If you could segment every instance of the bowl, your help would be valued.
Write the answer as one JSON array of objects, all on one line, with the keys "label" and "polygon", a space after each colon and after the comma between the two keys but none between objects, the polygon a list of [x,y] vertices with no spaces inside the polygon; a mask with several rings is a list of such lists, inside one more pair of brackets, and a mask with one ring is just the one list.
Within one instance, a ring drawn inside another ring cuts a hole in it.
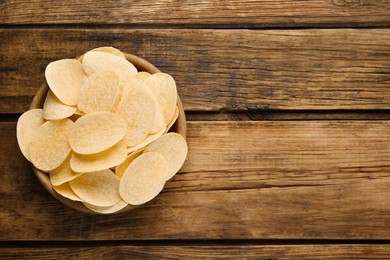
[{"label": "bowl", "polygon": [[[82,212],[94,214],[100,214],[89,209],[80,202],[70,200],[56,193],[53,188],[51,184],[50,179],[48,174],[36,168],[31,164],[33,170],[36,176],[43,186],[51,195],[64,204],[72,208]],[[131,62],[139,71],[145,71],[153,74],[161,71],[153,65],[147,61],[135,55],[124,53],[127,60]],[[179,113],[177,121],[175,123],[171,128],[169,132],[175,132],[181,135],[186,139],[186,120],[184,110],[179,96],[178,95],[177,104],[179,109]],[[42,108],[49,88],[46,82],[39,89],[35,95],[30,106],[30,109],[38,108]],[[113,213],[114,214],[125,212],[130,210],[136,207],[136,206],[129,205],[121,210],[117,212]]]}]

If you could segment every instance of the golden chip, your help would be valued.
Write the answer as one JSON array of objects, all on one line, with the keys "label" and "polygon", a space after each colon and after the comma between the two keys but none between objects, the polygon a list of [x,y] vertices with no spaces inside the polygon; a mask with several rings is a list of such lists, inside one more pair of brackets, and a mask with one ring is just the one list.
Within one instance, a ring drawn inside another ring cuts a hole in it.
[{"label": "golden chip", "polygon": [[78,103],[78,108],[82,111],[86,113],[101,111],[105,111],[109,112],[112,110],[119,91],[119,79],[115,73],[111,71],[103,71],[92,75],[81,87],[80,92]]},{"label": "golden chip", "polygon": [[50,88],[58,99],[63,103],[70,106],[75,106],[77,104],[80,88],[86,79],[82,66],[80,62],[74,59],[65,59],[52,62],[46,67],[45,74],[46,80]]},{"label": "golden chip", "polygon": [[107,169],[106,170],[88,173],[86,173],[71,181],[69,183],[73,191],[85,202],[92,205],[102,207],[109,207],[114,205],[121,201],[121,198],[118,191],[119,185],[119,180],[115,174],[111,170]]},{"label": "golden chip", "polygon": [[186,158],[188,149],[187,144],[184,138],[180,134],[174,133],[167,133],[162,136],[158,139],[150,144],[145,148],[144,153],[151,152],[157,152],[164,156],[168,164],[168,171],[166,177],[165,175],[165,180],[168,180],[174,176],[179,170],[182,166]]},{"label": "golden chip", "polygon": [[74,193],[74,192],[71,188],[68,182],[67,182],[63,184],[58,186],[53,186],[53,189],[60,195],[71,200],[76,201],[82,201],[82,199]]},{"label": "golden chip", "polygon": [[153,98],[150,93],[146,90],[143,82],[139,80],[136,80],[127,85],[126,85],[122,96],[115,113],[121,117],[125,119],[128,125],[125,140],[127,146],[134,146],[140,143],[145,139],[149,132],[154,122],[155,115],[156,111],[156,107]]},{"label": "golden chip", "polygon": [[146,85],[144,85],[145,89],[147,89],[150,94],[150,96],[152,96],[155,103],[156,110],[155,112],[155,116],[149,134],[150,135],[157,133],[166,129],[166,126],[163,112],[159,103],[157,99]]},{"label": "golden chip", "polygon": [[71,116],[76,112],[77,108],[77,107],[73,106],[69,106],[61,102],[54,94],[51,90],[49,90],[46,97],[43,107],[43,117],[47,120],[54,120],[63,119]]},{"label": "golden chip", "polygon": [[89,209],[95,212],[103,214],[109,214],[117,212],[128,206],[128,205],[129,204],[122,200],[112,206],[106,207],[101,207],[92,205],[85,202],[82,203]]},{"label": "golden chip", "polygon": [[[115,48],[111,47],[99,47],[92,50],[90,51],[104,52],[109,53],[115,55],[119,57],[125,58],[125,55],[119,50]],[[84,55],[82,55],[78,60],[79,60],[82,64]]]},{"label": "golden chip", "polygon": [[30,158],[35,167],[43,171],[50,171],[56,168],[62,164],[70,153],[71,149],[68,142],[70,128],[75,124],[70,119],[61,119],[63,120],[47,121],[37,129],[31,140],[30,145]]},{"label": "golden chip", "polygon": [[128,167],[136,158],[142,154],[142,152],[141,150],[130,154],[131,155],[128,155],[126,159],[120,164],[116,166],[115,171],[115,172],[119,179],[121,179],[124,173]]},{"label": "golden chip", "polygon": [[42,109],[33,109],[28,111],[27,111],[20,116],[17,123],[17,138],[18,144],[22,153],[27,160],[31,161],[29,156],[30,144],[32,138],[38,128],[45,122],[42,116],[43,112]]},{"label": "golden chip", "polygon": [[176,84],[173,78],[169,74],[163,73],[156,73],[145,79],[145,81],[150,89],[157,99],[159,103],[163,113],[166,125],[168,125],[173,117],[176,107],[177,97],[177,93]]},{"label": "golden chip", "polygon": [[119,116],[109,112],[94,112],[79,118],[74,124],[74,126],[71,130],[69,136],[69,144],[76,153],[83,154],[92,154],[101,152],[117,144],[126,134],[126,122],[121,118]]},{"label": "golden chip", "polygon": [[151,76],[151,74],[147,72],[143,71],[141,71],[137,73],[136,78],[142,80],[144,80],[150,76]]},{"label": "golden chip", "polygon": [[136,151],[145,147],[151,143],[152,142],[156,140],[160,137],[165,133],[165,128],[162,128],[160,131],[154,134],[150,135],[147,136],[144,141],[143,141],[139,144],[135,146],[127,148],[127,152],[130,153]]},{"label": "golden chip", "polygon": [[112,147],[102,152],[94,154],[90,154],[84,155],[74,153],[71,157],[70,164],[72,170],[78,172],[91,172],[98,171],[114,167],[122,163],[126,159],[127,155],[127,150],[125,145],[121,141]]},{"label": "golden chip", "polygon": [[174,114],[173,117],[170,122],[167,126],[165,132],[167,133],[174,124],[176,121],[178,117],[179,113],[179,109],[176,105],[176,109]]},{"label": "golden chip", "polygon": [[133,78],[137,75],[137,70],[133,64],[125,59],[121,57],[116,56],[112,54],[103,52],[90,51],[85,54],[83,60],[83,66],[85,73],[89,76],[95,73],[105,71],[114,71],[118,76],[121,80],[125,81]]},{"label": "golden chip", "polygon": [[159,194],[163,188],[165,184],[164,176],[166,176],[168,171],[167,163],[164,157],[158,153],[154,152],[150,152],[148,153],[144,153],[133,161],[122,176],[119,187],[119,193],[123,200],[132,205],[138,205],[143,204],[151,200]]},{"label": "golden chip", "polygon": [[77,173],[72,170],[70,166],[70,161],[71,155],[69,155],[65,161],[58,167],[50,172],[50,180],[53,186],[58,186],[63,184],[74,179],[82,174],[83,173]]}]

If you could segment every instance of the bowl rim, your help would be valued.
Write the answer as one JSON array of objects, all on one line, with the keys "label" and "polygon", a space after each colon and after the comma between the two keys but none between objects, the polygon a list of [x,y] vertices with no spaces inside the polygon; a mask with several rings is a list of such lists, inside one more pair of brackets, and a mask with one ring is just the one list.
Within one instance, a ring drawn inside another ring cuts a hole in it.
[{"label": "bowl rim", "polygon": [[[49,174],[38,169],[31,163],[30,164],[34,173],[42,185],[51,195],[64,204],[69,207],[81,212],[88,213],[96,215],[106,215],[117,214],[129,211],[140,206],[129,205],[119,211],[112,213],[101,213],[93,211],[88,208],[81,202],[71,200],[64,197],[60,195],[54,190],[50,181]],[[125,58],[129,61],[136,67],[138,71],[145,71],[154,74],[162,71],[146,60],[138,56],[124,52]],[[177,105],[179,109],[179,114],[177,119],[173,126],[170,128],[170,132],[175,132],[180,134],[186,139],[187,135],[186,120],[185,113],[179,96],[178,94],[177,101]],[[43,103],[49,90],[49,87],[45,81],[35,94],[29,108],[30,109],[39,108],[43,108]]]}]

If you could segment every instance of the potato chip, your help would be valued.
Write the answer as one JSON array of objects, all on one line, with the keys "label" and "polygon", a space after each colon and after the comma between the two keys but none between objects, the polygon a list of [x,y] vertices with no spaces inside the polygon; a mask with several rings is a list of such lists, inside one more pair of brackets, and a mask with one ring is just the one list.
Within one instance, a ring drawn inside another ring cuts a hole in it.
[{"label": "potato chip", "polygon": [[119,179],[111,170],[107,169],[101,171],[86,173],[73,180],[69,182],[70,186],[76,195],[77,195],[85,202],[92,205],[102,207],[109,207],[114,205],[121,201],[121,198],[118,191],[119,185]]},{"label": "potato chip", "polygon": [[68,119],[61,119],[63,120],[48,121],[41,125],[36,131],[31,140],[30,145],[30,158],[35,167],[43,171],[50,171],[56,168],[62,164],[70,153],[71,149],[68,142],[69,135],[69,131],[72,127],[74,123]]},{"label": "potato chip", "polygon": [[146,85],[145,84],[145,89],[147,89],[152,97],[155,103],[156,110],[155,112],[155,116],[153,122],[153,123],[149,132],[149,135],[155,134],[161,131],[162,130],[164,131],[166,128],[166,126],[163,112],[157,99]]},{"label": "potato chip", "polygon": [[143,141],[139,144],[135,146],[129,147],[127,148],[127,152],[130,153],[136,151],[145,147],[151,143],[152,142],[156,140],[160,137],[165,133],[165,128],[162,128],[159,132],[154,134],[150,135],[147,136],[144,141]]},{"label": "potato chip", "polygon": [[[115,55],[119,57],[125,58],[125,55],[119,50],[115,48],[111,47],[100,47],[90,50],[93,51],[104,52],[109,53]],[[77,59],[82,63],[83,61],[84,55],[82,55],[82,56]]]},{"label": "potato chip", "polygon": [[121,142],[108,149],[99,153],[83,155],[74,153],[71,157],[70,164],[72,170],[78,172],[91,172],[98,171],[114,167],[122,163],[126,159],[127,155],[127,150],[125,145]]},{"label": "potato chip", "polygon": [[145,79],[145,81],[154,95],[155,95],[159,103],[163,113],[166,125],[168,125],[173,117],[176,107],[177,97],[177,93],[176,84],[173,78],[169,74],[163,73],[156,73]]},{"label": "potato chip", "polygon": [[151,74],[145,71],[141,71],[137,73],[136,78],[142,80],[144,80],[150,76],[151,76]]},{"label": "potato chip", "polygon": [[85,202],[82,203],[89,209],[95,212],[103,214],[109,214],[117,212],[128,206],[128,205],[129,204],[122,200],[112,206],[106,207],[101,207],[92,205]]},{"label": "potato chip", "polygon": [[49,90],[46,97],[43,107],[43,117],[47,120],[54,120],[63,119],[71,116],[76,112],[77,108],[77,107],[73,106],[69,106],[61,102],[54,94],[51,90]]},{"label": "potato chip", "polygon": [[22,153],[27,160],[31,161],[29,156],[30,144],[32,138],[36,131],[45,121],[42,116],[44,110],[40,109],[33,109],[28,111],[27,111],[20,116],[18,120],[16,129],[17,131],[17,138],[18,144]]},{"label": "potato chip", "polygon": [[135,77],[137,73],[137,70],[133,64],[125,59],[114,55],[109,53],[93,51],[85,53],[83,60],[83,66],[85,73],[89,76],[95,73],[105,71],[114,71],[118,76],[121,80],[126,81]]},{"label": "potato chip", "polygon": [[92,154],[101,152],[117,144],[126,134],[126,122],[121,118],[119,116],[109,112],[94,112],[79,118],[74,124],[74,126],[71,130],[69,136],[69,144],[76,153],[83,154]]},{"label": "potato chip", "polygon": [[145,148],[144,153],[151,152],[157,152],[164,156],[168,164],[168,171],[166,177],[165,175],[165,180],[168,180],[174,176],[179,170],[182,166],[184,162],[187,155],[187,144],[184,138],[180,134],[174,133],[167,133],[162,136],[158,139],[150,144]]},{"label": "potato chip", "polygon": [[74,179],[82,174],[83,173],[77,173],[72,170],[70,166],[70,163],[71,153],[64,162],[58,167],[50,172],[50,180],[52,185],[54,186],[58,186],[63,184]]},{"label": "potato chip", "polygon": [[128,167],[136,158],[142,154],[142,150],[138,151],[137,151],[128,155],[126,159],[120,164],[116,166],[115,171],[115,172],[119,179],[121,179],[124,173]]},{"label": "potato chip", "polygon": [[167,126],[165,132],[166,134],[174,124],[178,118],[179,113],[179,109],[176,105],[176,109],[174,114],[173,117],[170,122]]},{"label": "potato chip", "polygon": [[150,152],[148,153],[144,153],[133,161],[122,176],[119,187],[119,193],[123,200],[132,205],[138,205],[146,203],[158,195],[164,187],[165,183],[164,176],[167,176],[168,168],[165,158],[161,154],[154,152]]},{"label": "potato chip", "polygon": [[79,98],[78,103],[78,108],[86,114],[91,112],[104,111],[110,112],[112,110],[119,91],[119,78],[114,72],[110,71],[105,71],[94,74],[88,78],[85,83],[81,86]]},{"label": "potato chip", "polygon": [[46,80],[50,88],[58,99],[63,103],[70,106],[75,106],[77,104],[80,88],[86,79],[82,66],[80,62],[74,59],[65,59],[52,62],[46,67],[45,74]]},{"label": "potato chip", "polygon": [[125,119],[128,125],[125,140],[127,146],[134,146],[140,143],[145,139],[149,132],[154,122],[155,115],[156,111],[156,107],[153,98],[149,92],[145,89],[145,85],[142,81],[136,80],[126,85],[122,96],[115,113],[121,117]]},{"label": "potato chip", "polygon": [[76,195],[72,189],[71,188],[68,182],[67,182],[63,184],[58,186],[53,186],[53,189],[60,195],[71,200],[76,201],[82,201],[82,199]]}]

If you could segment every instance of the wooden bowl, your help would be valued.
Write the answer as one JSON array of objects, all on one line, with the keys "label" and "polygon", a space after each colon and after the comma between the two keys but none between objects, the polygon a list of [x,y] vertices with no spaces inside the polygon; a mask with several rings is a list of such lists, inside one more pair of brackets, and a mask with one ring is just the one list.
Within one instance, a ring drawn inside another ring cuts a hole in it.
[{"label": "wooden bowl", "polygon": [[[53,196],[64,204],[72,208],[83,212],[95,214],[101,214],[96,212],[92,211],[86,207],[80,202],[70,200],[56,193],[52,187],[48,173],[46,173],[36,168],[31,164],[34,172],[38,179],[47,191]],[[131,54],[125,53],[126,59],[132,63],[140,71],[145,71],[153,74],[161,71],[147,61],[137,56]],[[179,111],[179,115],[177,120],[173,126],[171,127],[170,132],[176,132],[186,138],[186,120],[184,110],[180,99],[178,96],[177,104]],[[34,97],[30,106],[30,109],[38,108],[42,108],[49,88],[47,84],[48,83],[44,83],[37,92]],[[135,206],[129,205],[121,210],[115,213],[120,213],[128,211],[136,207]]]}]

